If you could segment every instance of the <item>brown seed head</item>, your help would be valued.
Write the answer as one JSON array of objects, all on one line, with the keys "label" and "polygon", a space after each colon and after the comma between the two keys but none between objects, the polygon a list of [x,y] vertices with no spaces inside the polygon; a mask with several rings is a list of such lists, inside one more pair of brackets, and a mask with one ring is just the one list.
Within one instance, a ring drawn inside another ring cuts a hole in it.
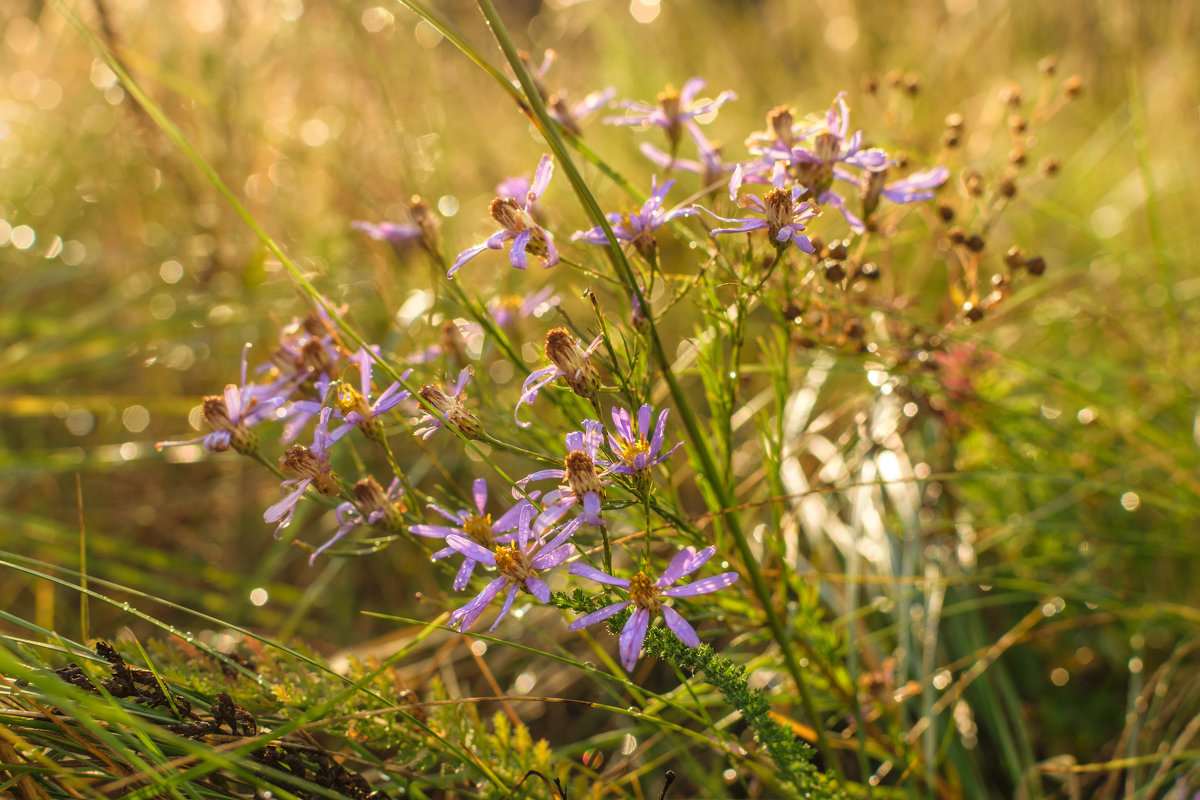
[{"label": "brown seed head", "polygon": [[581,504],[585,496],[589,493],[594,493],[603,501],[605,496],[603,486],[597,473],[592,458],[584,451],[576,450],[569,452],[565,460],[565,469],[567,482]]},{"label": "brown seed head", "polygon": [[[201,406],[201,417],[215,431],[225,431],[230,433],[229,447],[214,447],[213,449],[219,451],[231,448],[236,452],[246,455],[250,455],[256,452],[258,445],[257,435],[243,422],[233,419],[229,416],[227,404],[222,394],[204,397]],[[256,405],[256,401],[251,400],[246,409],[247,412]]]},{"label": "brown seed head", "polygon": [[562,373],[567,384],[576,394],[592,401],[598,396],[599,380],[596,368],[582,348],[565,328],[556,328],[548,332],[544,349],[547,359]]},{"label": "brown seed head", "polygon": [[368,516],[376,512],[382,512],[382,516],[376,524],[385,529],[391,531],[399,530],[402,523],[402,513],[406,510],[402,501],[391,501],[387,496],[384,490],[373,477],[367,476],[356,483],[353,488],[353,493],[364,516]]}]

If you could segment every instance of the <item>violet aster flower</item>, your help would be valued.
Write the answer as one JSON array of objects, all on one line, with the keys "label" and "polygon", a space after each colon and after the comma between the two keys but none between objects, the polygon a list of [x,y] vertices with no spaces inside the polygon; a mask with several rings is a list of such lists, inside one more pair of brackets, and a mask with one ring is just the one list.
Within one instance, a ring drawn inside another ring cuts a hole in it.
[{"label": "violet aster flower", "polygon": [[451,614],[450,623],[465,631],[469,630],[492,601],[502,590],[507,592],[502,609],[489,630],[493,630],[509,611],[518,591],[526,591],[544,604],[550,601],[550,588],[538,575],[559,565],[570,556],[572,549],[568,542],[571,532],[564,529],[547,542],[535,535],[530,524],[535,510],[531,504],[521,507],[516,543],[498,546],[490,550],[467,538],[453,534],[446,537],[447,544],[468,558],[496,567],[500,574],[478,593],[475,598]]},{"label": "violet aster flower", "polygon": [[[793,146],[785,155],[795,179],[807,189],[807,197],[816,203],[834,205],[842,214],[853,231],[860,232],[866,229],[864,223],[847,208],[844,198],[832,188],[835,177],[857,183],[857,176],[845,169],[844,165],[872,172],[886,168],[890,162],[886,153],[878,148],[862,148],[862,131],[849,135],[849,112],[842,91],[834,100],[835,107],[827,111],[825,124],[802,135],[814,134],[812,149],[801,146]],[[781,148],[773,147],[767,150],[767,158],[749,166],[735,170],[730,189],[731,195],[735,195],[742,179],[761,179],[768,168],[772,168],[776,158],[785,157]]]},{"label": "violet aster flower", "polygon": [[400,224],[389,222],[373,223],[365,221],[353,221],[350,226],[365,233],[373,239],[389,243],[398,255],[403,255],[404,250],[409,246],[420,245],[429,253],[436,254],[439,242],[438,233],[440,222],[426,202],[418,196],[412,196],[409,212],[414,224]]},{"label": "violet aster flower", "polygon": [[495,299],[488,304],[488,310],[497,326],[503,328],[511,328],[521,320],[531,317],[540,317],[559,304],[562,300],[555,294],[552,286],[547,285],[538,291],[524,295],[511,295]]},{"label": "violet aster flower", "polygon": [[308,564],[313,565],[317,557],[339,541],[355,528],[362,525],[374,525],[390,532],[400,531],[402,523],[402,516],[405,508],[401,499],[403,492],[399,478],[394,478],[386,491],[371,476],[356,482],[353,491],[356,501],[339,504],[335,513],[340,525],[334,535],[311,554]]},{"label": "violet aster flower", "polygon": [[[630,243],[646,260],[653,263],[657,261],[657,247],[654,231],[666,223],[683,216],[691,216],[699,212],[694,208],[679,208],[668,212],[663,209],[665,195],[674,184],[674,180],[668,180],[660,186],[656,176],[652,176],[652,191],[639,212],[630,214],[611,213],[606,215],[617,241]],[[610,243],[603,229],[598,226],[589,230],[576,232],[571,239],[606,246]]]},{"label": "violet aster flower", "polygon": [[[410,392],[403,389],[399,381],[393,383],[381,392],[373,403],[368,401],[372,388],[372,363],[378,357],[368,349],[364,348],[349,359],[359,366],[361,392],[345,381],[338,383],[335,389],[335,407],[340,411],[345,423],[331,434],[332,441],[336,441],[352,428],[358,427],[367,438],[383,443],[384,437],[384,426],[380,417],[411,396]],[[412,372],[411,368],[400,376],[405,381]]]},{"label": "violet aster flower", "polygon": [[604,123],[619,125],[633,125],[662,128],[667,136],[672,152],[676,151],[684,129],[696,126],[694,118],[712,113],[729,100],[737,98],[733,91],[722,92],[715,100],[696,100],[696,94],[705,87],[706,83],[702,78],[694,77],[686,82],[678,93],[669,87],[657,96],[657,104],[652,105],[644,102],[626,100],[617,105],[627,110],[626,116],[605,118]]},{"label": "violet aster flower", "polygon": [[580,123],[584,117],[609,104],[616,93],[615,88],[611,87],[587,95],[584,100],[572,105],[568,105],[565,90],[560,90],[552,95],[548,93],[544,81],[545,76],[557,58],[557,53],[551,49],[547,49],[540,65],[534,65],[530,54],[523,52],[518,54],[531,76],[536,90],[546,106],[549,115],[576,137],[581,135]]},{"label": "violet aster flower", "polygon": [[[488,495],[487,482],[483,479],[476,479],[473,484],[473,495],[476,511],[462,510],[452,513],[435,504],[428,505],[453,525],[412,525],[409,530],[413,533],[424,537],[447,539],[450,535],[463,537],[489,550],[499,545],[509,544],[517,538],[516,530],[520,522],[520,516],[529,504],[528,500],[523,499],[494,520],[486,510]],[[466,587],[478,561],[467,554],[454,582],[454,589],[460,591]],[[441,559],[458,552],[455,548],[448,546],[432,555],[432,559]]]},{"label": "violet aster flower", "polygon": [[664,461],[684,443],[679,442],[663,453],[665,426],[670,409],[664,409],[659,415],[651,433],[653,406],[643,404],[638,411],[636,426],[627,409],[617,407],[611,411],[616,435],[608,432],[607,437],[610,450],[618,460],[610,462],[603,460],[598,462],[608,472],[632,477],[636,481],[649,483],[649,468]]},{"label": "violet aster flower", "polygon": [[761,198],[751,195],[738,198],[738,204],[763,215],[763,219],[733,219],[722,217],[702,207],[709,214],[721,221],[739,223],[734,227],[712,229],[710,235],[747,232],[764,229],[778,248],[790,242],[805,252],[811,253],[815,251],[808,238],[801,233],[805,228],[803,224],[820,213],[809,203],[798,203],[804,189],[795,184],[790,189],[784,188],[785,174],[783,162],[777,162],[772,178],[773,189]]},{"label": "violet aster flower", "polygon": [[324,495],[334,495],[338,489],[337,480],[332,470],[329,449],[334,442],[327,429],[333,408],[325,408],[320,412],[311,448],[301,444],[292,445],[281,458],[279,464],[281,469],[296,476],[283,481],[280,488],[285,495],[279,502],[270,506],[264,514],[264,521],[277,523],[275,535],[278,539],[281,532],[292,520],[296,506],[306,490],[312,485]]},{"label": "violet aster flower", "polygon": [[202,399],[201,418],[214,430],[204,435],[187,441],[167,441],[155,443],[156,449],[200,443],[209,452],[223,452],[231,449],[244,455],[252,455],[258,450],[258,438],[252,427],[265,420],[276,416],[300,381],[294,376],[284,376],[269,384],[257,386],[246,381],[247,366],[246,359],[247,346],[243,351],[240,384],[228,384],[222,395],[208,396]]},{"label": "violet aster flower", "polygon": [[563,468],[537,471],[517,481],[515,486],[523,489],[529,482],[553,478],[562,482],[560,486],[545,495],[543,499],[545,507],[538,519],[538,528],[543,529],[558,522],[575,504],[581,506],[582,512],[564,526],[564,530],[573,532],[583,524],[604,525],[601,510],[604,499],[604,480],[596,468],[596,459],[602,439],[602,426],[597,420],[584,420],[584,430],[568,433],[564,438],[568,452]]},{"label": "violet aster flower", "polygon": [[944,165],[916,172],[900,180],[887,182],[887,168],[874,172],[867,173],[862,180],[863,217],[868,218],[874,213],[882,197],[894,203],[902,204],[930,199],[935,195],[932,190],[942,185],[949,176],[949,171]]},{"label": "violet aster flower", "polygon": [[420,426],[413,434],[427,440],[436,430],[448,424],[457,429],[468,439],[477,439],[482,433],[482,427],[477,417],[465,408],[463,401],[465,385],[474,372],[469,365],[461,371],[449,395],[439,387],[432,385],[422,386],[417,394],[434,408],[436,413],[427,412],[417,421]]},{"label": "violet aster flower", "polygon": [[553,173],[553,163],[549,155],[544,155],[536,171],[530,188],[523,201],[510,197],[496,197],[489,206],[489,213],[502,229],[481,244],[471,247],[459,254],[447,274],[449,279],[468,261],[486,249],[501,250],[506,242],[510,242],[510,260],[513,267],[525,270],[527,266],[527,254],[539,258],[547,268],[557,265],[559,258],[552,235],[535,222],[531,214],[532,205],[544,192]]},{"label": "violet aster flower", "polygon": [[561,124],[568,132],[577,137],[582,136],[581,122],[596,111],[609,105],[616,93],[615,86],[590,93],[577,103],[568,104],[566,90],[556,92],[545,100],[549,116]]},{"label": "violet aster flower", "polygon": [[693,627],[673,608],[663,603],[661,598],[689,597],[713,592],[730,585],[738,579],[736,572],[729,572],[670,588],[671,584],[699,569],[715,552],[716,547],[710,547],[698,553],[690,545],[679,552],[656,581],[643,570],[628,579],[617,578],[583,563],[572,564],[568,573],[604,584],[621,587],[628,591],[630,599],[610,605],[579,618],[568,626],[570,630],[579,630],[602,621],[631,606],[635,609],[625,624],[618,640],[622,664],[627,672],[633,672],[652,616],[660,610],[669,629],[686,645],[693,648],[699,646],[700,641]]},{"label": "violet aster flower", "polygon": [[561,377],[576,394],[594,403],[599,389],[599,378],[595,365],[589,360],[604,339],[600,334],[584,349],[582,340],[574,339],[565,328],[556,328],[547,333],[544,351],[551,365],[530,373],[525,382],[514,413],[515,420],[520,427],[528,427],[530,423],[521,423],[518,412],[523,404],[532,404],[536,399],[540,390],[553,381]]}]

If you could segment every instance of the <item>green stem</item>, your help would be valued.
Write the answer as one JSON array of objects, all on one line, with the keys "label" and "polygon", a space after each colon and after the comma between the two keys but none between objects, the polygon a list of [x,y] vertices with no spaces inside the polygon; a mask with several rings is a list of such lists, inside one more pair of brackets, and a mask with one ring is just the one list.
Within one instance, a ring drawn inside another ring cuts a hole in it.
[{"label": "green stem", "polygon": [[[637,299],[646,314],[648,336],[653,354],[690,437],[703,473],[725,510],[737,506],[731,488],[715,461],[708,445],[707,435],[702,429],[681,386],[671,370],[671,361],[660,339],[649,302],[638,285],[631,267],[606,218],[573,162],[558,131],[558,125],[550,116],[536,89],[532,78],[519,56],[518,50],[491,0],[476,0],[493,35],[517,77],[525,95],[525,103],[532,113],[534,122],[544,137],[588,214],[604,232],[610,246],[605,250],[617,274]],[[758,559],[741,527],[737,514],[730,511],[726,516],[726,525],[735,542],[754,591],[762,606],[774,638],[779,646],[789,673],[796,685],[805,713],[816,732],[818,747],[830,769],[844,782],[840,765],[826,738],[822,724],[797,658],[789,644],[791,638],[775,606],[771,593],[758,566]]]}]

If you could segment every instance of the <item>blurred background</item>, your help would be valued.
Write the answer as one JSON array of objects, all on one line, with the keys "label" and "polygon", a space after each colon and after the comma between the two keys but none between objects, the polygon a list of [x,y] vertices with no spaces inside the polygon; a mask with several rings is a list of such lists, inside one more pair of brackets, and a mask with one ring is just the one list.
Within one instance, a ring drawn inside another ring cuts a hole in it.
[{"label": "blurred background", "polygon": [[[560,54],[544,81],[574,99],[611,85],[620,97],[645,100],[696,75],[739,95],[705,131],[740,154],[740,139],[776,104],[819,113],[844,89],[857,127],[915,157],[998,177],[1010,146],[1005,98],[1020,90],[1028,105],[1054,106],[1065,77],[1079,75],[1083,94],[1032,132],[1031,159],[1058,158],[1058,174],[1015,198],[994,238],[1025,243],[1045,257],[1048,272],[1005,316],[977,327],[979,340],[1005,359],[982,391],[994,426],[966,443],[958,488],[989,534],[986,574],[1039,591],[1056,585],[1086,587],[1111,599],[1102,629],[1087,621],[1033,641],[1014,660],[1062,710],[1042,718],[1032,746],[1041,757],[1069,751],[1084,759],[1120,734],[1131,657],[1152,667],[1193,634],[1197,618],[1198,406],[1196,329],[1200,74],[1195,48],[1200,4],[1121,1],[1070,3],[939,0],[886,4],[832,0],[690,0],[498,2],[521,47]],[[207,181],[166,138],[50,2],[0,1],[0,550],[76,569],[83,524],[91,574],[271,636],[297,636],[326,654],[388,634],[394,626],[360,613],[368,609],[427,619],[443,607],[448,582],[398,546],[364,558],[307,563],[308,551],[289,545],[292,535],[317,543],[333,529],[330,515],[301,514],[284,541],[275,540],[261,513],[277,496],[277,480],[248,459],[225,453],[195,461],[153,448],[157,441],[194,437],[199,399],[237,381],[243,342],[260,342],[250,363],[263,362],[279,326],[307,310],[291,281]],[[353,220],[404,222],[414,193],[438,208],[449,253],[483,240],[493,229],[484,211],[500,179],[531,172],[544,149],[511,99],[435,31],[398,4],[288,0],[96,0],[71,3],[315,284],[375,341],[396,341],[401,307],[435,277],[421,257],[404,260],[349,227]],[[7,568],[0,577],[0,607],[50,629],[79,632],[77,595]],[[645,174],[639,136],[593,120],[584,128],[587,145],[627,175]],[[436,6],[495,65],[503,63],[472,2],[449,0]],[[946,280],[936,264],[904,267],[915,301],[937,311]],[[92,635],[155,631],[118,607],[93,603]],[[585,220],[564,187],[548,199],[558,230],[576,230]],[[947,115],[965,118],[963,139],[952,153],[942,148]],[[197,620],[152,601],[145,608],[160,619],[197,630]],[[511,292],[511,273],[481,266],[472,277]],[[993,641],[1012,625],[1001,606],[979,644]],[[561,292],[573,304],[583,287],[560,275]]]}]

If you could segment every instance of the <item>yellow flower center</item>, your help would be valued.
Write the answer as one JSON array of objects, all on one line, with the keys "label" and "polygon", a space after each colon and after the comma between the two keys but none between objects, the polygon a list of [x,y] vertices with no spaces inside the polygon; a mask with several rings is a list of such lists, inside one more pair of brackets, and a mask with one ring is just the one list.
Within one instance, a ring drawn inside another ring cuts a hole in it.
[{"label": "yellow flower center", "polygon": [[654,585],[654,581],[644,572],[639,572],[630,579],[629,590],[631,601],[638,607],[652,612],[657,611],[661,604],[658,599],[658,588]]},{"label": "yellow flower center", "polygon": [[483,516],[472,515],[463,523],[462,530],[470,539],[485,547],[491,547],[494,533],[492,526],[492,518],[489,513]]},{"label": "yellow flower center", "polygon": [[503,546],[496,548],[494,556],[497,568],[511,583],[522,583],[535,571],[527,555],[516,546]]},{"label": "yellow flower center", "polygon": [[649,454],[650,444],[644,439],[639,439],[635,441],[626,441],[621,453],[621,460],[628,466],[632,468],[636,468],[636,460],[639,455]]}]

